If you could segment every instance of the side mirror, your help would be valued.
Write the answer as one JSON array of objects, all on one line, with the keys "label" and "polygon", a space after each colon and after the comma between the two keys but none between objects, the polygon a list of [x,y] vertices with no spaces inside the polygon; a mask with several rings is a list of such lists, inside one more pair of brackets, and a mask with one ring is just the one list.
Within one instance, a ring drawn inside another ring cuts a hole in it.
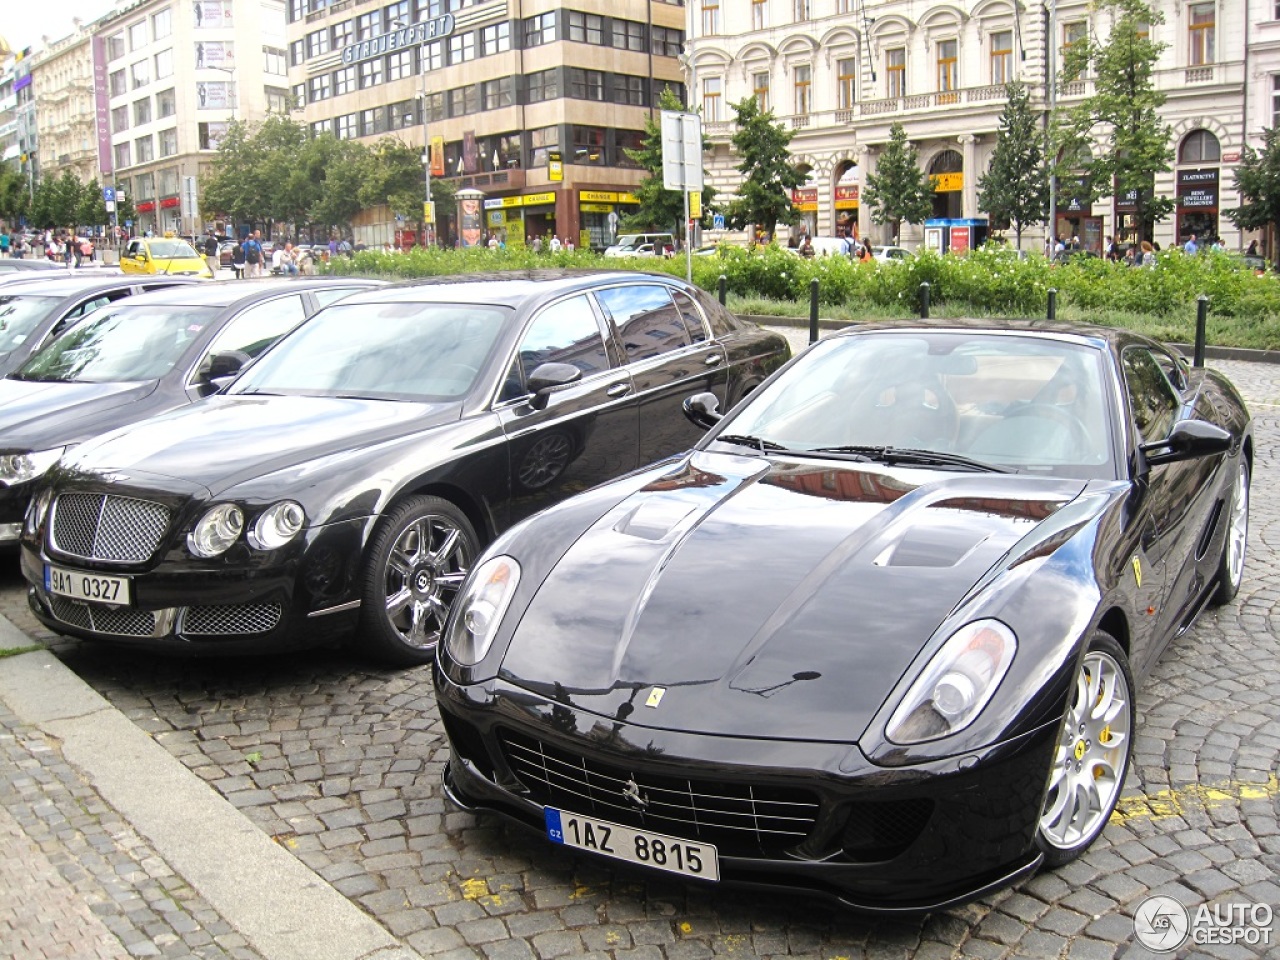
[{"label": "side mirror", "polygon": [[723,418],[723,414],[719,410],[719,401],[715,394],[710,392],[703,392],[691,396],[685,399],[682,404],[682,409],[686,417],[694,424],[702,429],[709,429],[717,424]]},{"label": "side mirror", "polygon": [[533,370],[528,379],[528,389],[532,396],[529,403],[536,409],[545,408],[552,393],[582,379],[582,371],[577,367],[566,363],[549,362],[541,364]]},{"label": "side mirror", "polygon": [[1154,465],[1200,458],[1225,453],[1233,446],[1234,438],[1227,430],[1202,420],[1192,419],[1178,421],[1164,440],[1142,444],[1140,448],[1148,465]]}]

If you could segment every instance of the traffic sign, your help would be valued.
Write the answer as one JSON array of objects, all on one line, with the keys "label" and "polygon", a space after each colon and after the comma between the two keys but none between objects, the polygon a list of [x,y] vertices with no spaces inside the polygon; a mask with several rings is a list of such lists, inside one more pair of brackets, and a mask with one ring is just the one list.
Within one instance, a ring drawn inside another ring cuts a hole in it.
[{"label": "traffic sign", "polygon": [[109,204],[114,202],[116,198],[115,195],[115,191],[114,187],[109,186],[102,188],[104,202]]},{"label": "traffic sign", "polygon": [[713,215],[713,229],[718,230],[725,230],[725,218],[723,214],[718,213]]},{"label": "traffic sign", "polygon": [[701,190],[703,186],[702,143],[702,129],[700,115],[673,111],[662,111],[661,120],[664,188],[671,190]]}]

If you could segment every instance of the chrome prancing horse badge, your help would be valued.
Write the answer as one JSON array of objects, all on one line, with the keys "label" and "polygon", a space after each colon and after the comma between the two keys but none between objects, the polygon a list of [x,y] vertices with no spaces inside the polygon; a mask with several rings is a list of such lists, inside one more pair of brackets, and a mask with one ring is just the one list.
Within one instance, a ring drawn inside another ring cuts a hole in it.
[{"label": "chrome prancing horse badge", "polygon": [[662,699],[666,692],[666,688],[655,686],[651,691],[645,702],[646,707],[657,708],[660,704]]}]

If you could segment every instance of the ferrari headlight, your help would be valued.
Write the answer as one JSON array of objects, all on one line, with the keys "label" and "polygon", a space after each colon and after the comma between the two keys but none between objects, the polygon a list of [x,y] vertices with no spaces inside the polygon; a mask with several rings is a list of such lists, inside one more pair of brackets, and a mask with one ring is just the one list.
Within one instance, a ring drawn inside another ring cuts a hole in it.
[{"label": "ferrari headlight", "polygon": [[485,561],[472,574],[465,589],[456,600],[445,639],[447,653],[459,664],[469,666],[479,662],[487,653],[518,584],[520,577],[520,566],[512,557],[500,555]]},{"label": "ferrari headlight", "polygon": [[28,505],[25,518],[25,528],[27,533],[32,535],[36,533],[48,512],[52,498],[52,490],[46,487],[33,496]]},{"label": "ferrari headlight", "polygon": [[57,447],[46,450],[17,454],[0,455],[0,485],[7,486],[30,481],[42,475],[57,461],[64,451],[66,447]]},{"label": "ferrari headlight", "polygon": [[300,505],[292,501],[281,501],[268,508],[259,517],[248,534],[248,540],[251,546],[259,550],[273,550],[285,545],[301,531],[305,523],[305,512]]},{"label": "ferrari headlight", "polygon": [[961,627],[939,649],[912,685],[891,717],[886,732],[888,739],[897,744],[908,745],[936,739],[956,733],[970,724],[988,702],[1006,673],[1015,653],[1017,644],[1014,634],[1006,625],[994,620],[979,620]]},{"label": "ferrari headlight", "polygon": [[213,558],[225,552],[239,538],[244,526],[244,517],[240,508],[232,504],[220,504],[207,510],[187,537],[187,544],[191,553],[200,558]]}]

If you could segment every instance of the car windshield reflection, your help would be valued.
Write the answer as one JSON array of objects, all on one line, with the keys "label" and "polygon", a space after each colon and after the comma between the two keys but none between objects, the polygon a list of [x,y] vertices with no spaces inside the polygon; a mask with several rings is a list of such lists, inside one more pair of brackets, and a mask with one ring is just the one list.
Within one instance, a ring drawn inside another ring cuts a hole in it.
[{"label": "car windshield reflection", "polygon": [[167,374],[216,313],[218,309],[176,305],[151,306],[122,306],[95,314],[79,323],[29,359],[13,377],[23,380],[102,383],[155,380]]},{"label": "car windshield reflection", "polygon": [[1112,477],[1111,437],[1104,400],[1101,352],[1086,345],[1060,340],[953,332],[884,332],[832,338],[818,345],[779,380],[754,394],[747,406],[722,427],[726,434],[759,438],[788,450],[874,453],[889,450],[930,451],[1012,469],[1082,477]]},{"label": "car windshield reflection", "polygon": [[473,388],[511,311],[491,306],[409,303],[336,305],[325,309],[281,342],[234,384],[229,393],[335,396],[398,400],[449,399],[465,396]]}]

